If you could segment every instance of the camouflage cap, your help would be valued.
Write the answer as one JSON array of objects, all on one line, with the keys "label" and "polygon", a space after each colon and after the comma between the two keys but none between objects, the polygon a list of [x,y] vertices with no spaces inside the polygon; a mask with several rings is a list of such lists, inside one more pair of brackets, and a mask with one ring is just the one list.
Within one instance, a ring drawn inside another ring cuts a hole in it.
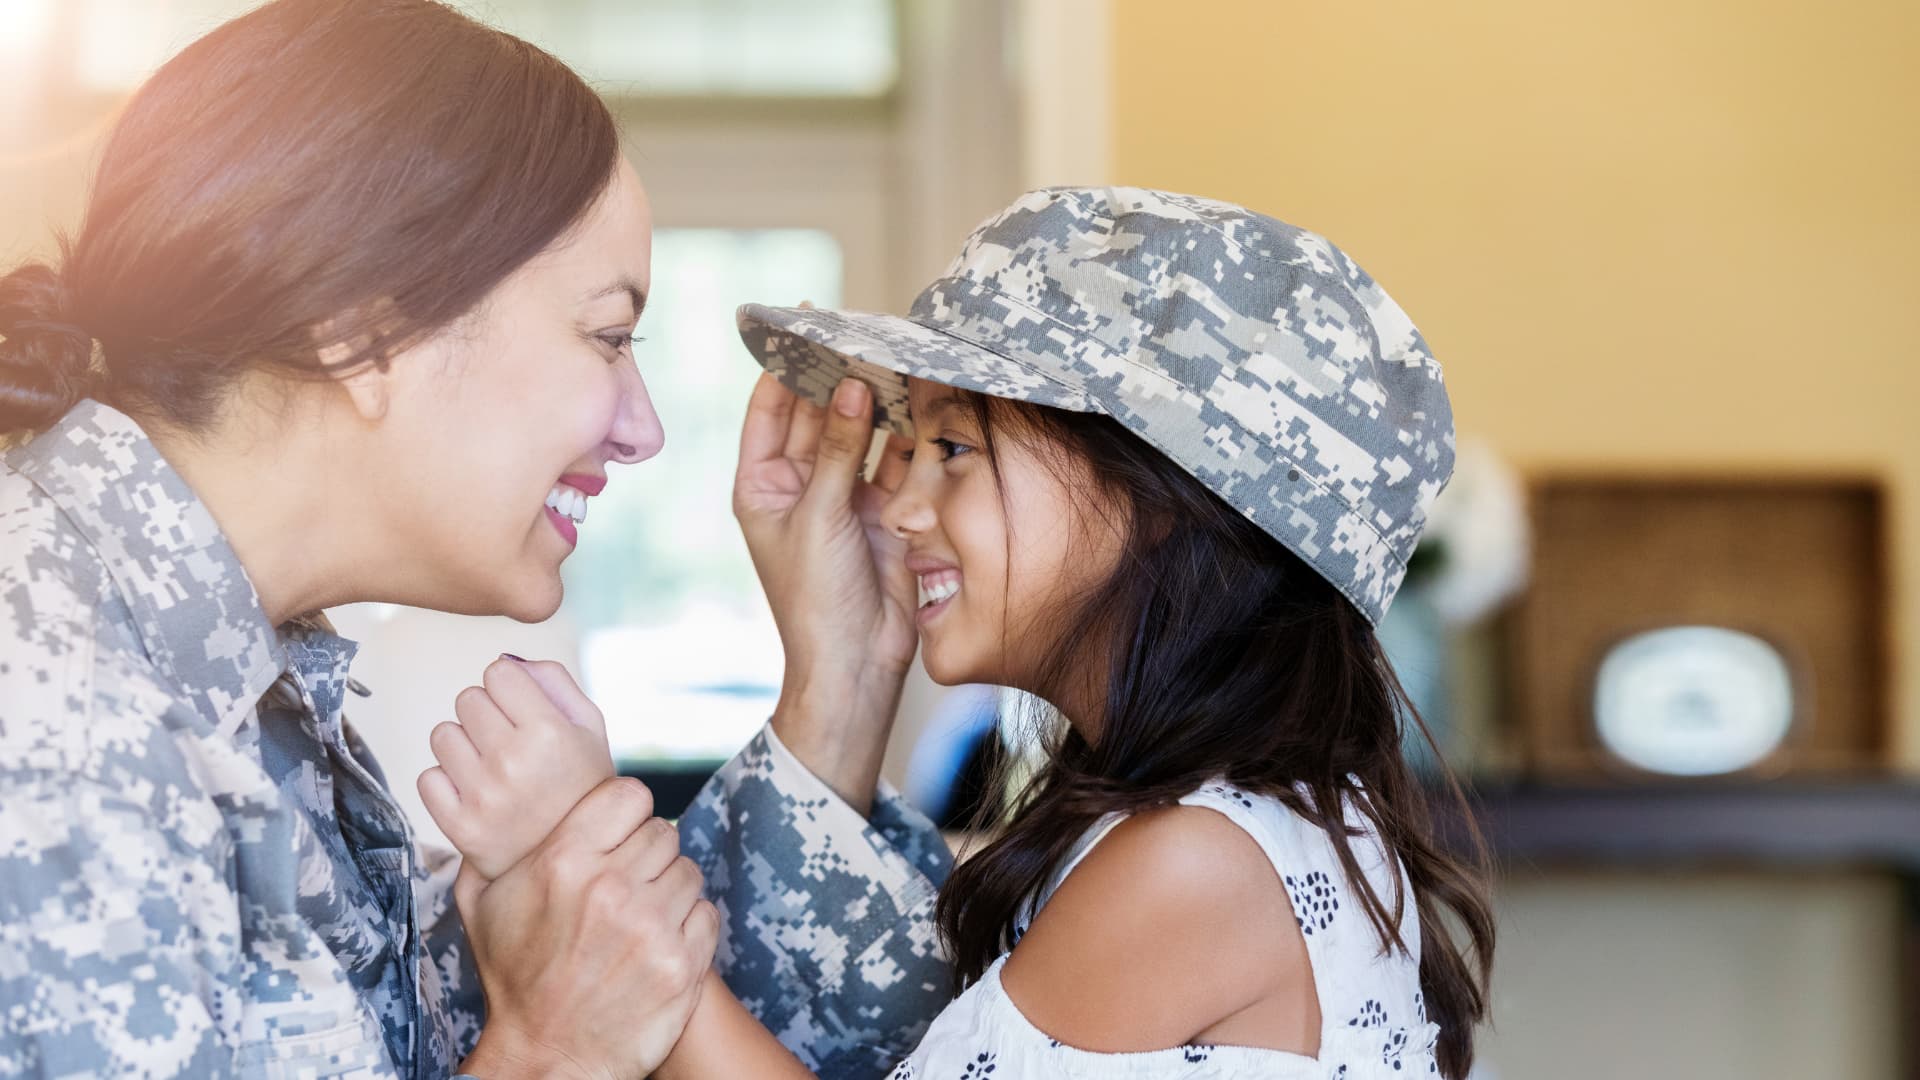
[{"label": "camouflage cap", "polygon": [[1407,316],[1357,264],[1317,235],[1228,203],[1140,188],[1031,191],[975,229],[946,273],[920,293],[907,316],[743,305],[738,328],[755,358],[793,390],[824,404],[841,377],[854,374],[875,388],[877,422],[909,435],[905,375],[1015,400],[1111,416],[1172,459],[1339,587],[1368,619],[1377,623],[1397,590],[1434,499],[1452,474],[1455,432],[1440,369]]}]

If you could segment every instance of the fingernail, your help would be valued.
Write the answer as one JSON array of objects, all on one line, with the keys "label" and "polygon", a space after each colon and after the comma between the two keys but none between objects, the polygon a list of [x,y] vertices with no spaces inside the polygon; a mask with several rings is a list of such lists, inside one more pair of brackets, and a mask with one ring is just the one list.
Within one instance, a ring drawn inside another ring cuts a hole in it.
[{"label": "fingernail", "polygon": [[508,653],[503,653],[500,655],[504,658],[516,661],[523,664],[528,662],[524,658],[514,654]]},{"label": "fingernail", "polygon": [[837,412],[846,417],[856,417],[860,415],[861,408],[864,403],[861,399],[863,384],[857,379],[848,378],[841,381],[834,394],[834,406]]}]

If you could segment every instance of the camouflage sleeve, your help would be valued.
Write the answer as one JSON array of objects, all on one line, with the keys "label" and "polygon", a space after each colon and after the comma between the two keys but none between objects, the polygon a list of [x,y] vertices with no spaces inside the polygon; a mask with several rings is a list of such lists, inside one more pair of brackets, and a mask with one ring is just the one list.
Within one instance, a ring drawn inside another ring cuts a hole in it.
[{"label": "camouflage sleeve", "polygon": [[430,1017],[446,1029],[439,1033],[452,1061],[458,1062],[473,1050],[485,1019],[485,1000],[462,920],[453,899],[453,884],[458,875],[461,859],[457,852],[443,848],[420,845],[414,890],[422,944],[426,957],[421,977],[422,994],[436,994],[444,1007]]},{"label": "camouflage sleeve", "polygon": [[933,911],[937,890],[952,864],[937,829],[883,783],[871,819],[863,817],[795,759],[768,727],[712,778],[680,821],[683,849],[706,875],[708,896],[720,909],[722,926],[717,966],[734,994],[788,1047],[823,1078],[881,1078],[918,1043],[934,1016],[951,1000],[951,972],[934,930]]},{"label": "camouflage sleeve", "polygon": [[82,1076],[227,1077],[236,1072],[240,926],[227,868],[211,857],[224,835],[217,809],[172,801],[160,814],[136,789],[123,792],[69,773],[9,778],[0,790],[0,981],[0,1075]]}]

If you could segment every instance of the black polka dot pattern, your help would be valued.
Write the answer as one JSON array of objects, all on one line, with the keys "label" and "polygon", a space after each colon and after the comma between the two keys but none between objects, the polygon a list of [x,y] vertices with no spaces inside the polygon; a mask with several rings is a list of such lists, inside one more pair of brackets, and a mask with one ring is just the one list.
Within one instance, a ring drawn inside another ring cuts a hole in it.
[{"label": "black polka dot pattern", "polygon": [[1403,1057],[1408,1045],[1408,1034],[1405,1029],[1397,1028],[1390,1032],[1382,1048],[1382,1062],[1398,1072],[1402,1069]]},{"label": "black polka dot pattern", "polygon": [[1299,878],[1289,875],[1283,878],[1290,897],[1296,918],[1304,934],[1311,935],[1317,930],[1323,931],[1329,928],[1340,905],[1337,885],[1324,873],[1316,871]]},{"label": "black polka dot pattern", "polygon": [[1348,1022],[1348,1027],[1368,1028],[1385,1027],[1388,1021],[1387,1014],[1383,1005],[1378,1001],[1369,999],[1364,1004],[1360,1013]]}]

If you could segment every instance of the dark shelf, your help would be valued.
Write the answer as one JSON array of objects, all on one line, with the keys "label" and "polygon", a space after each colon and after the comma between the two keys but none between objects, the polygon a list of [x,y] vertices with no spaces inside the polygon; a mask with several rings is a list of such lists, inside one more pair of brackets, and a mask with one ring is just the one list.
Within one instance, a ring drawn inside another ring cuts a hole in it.
[{"label": "dark shelf", "polygon": [[[1503,865],[1557,863],[1624,865],[1699,864],[1758,864],[1769,867],[1819,869],[1842,865],[1865,865],[1920,878],[1920,781],[1880,778],[1849,781],[1722,781],[1707,783],[1562,784],[1537,782],[1474,785],[1468,797],[1493,856]],[[1458,844],[1466,834],[1445,798],[1434,799],[1443,836]]]},{"label": "dark shelf", "polygon": [[638,778],[649,787],[655,797],[655,816],[671,819],[680,817],[705,784],[724,762],[720,760],[705,761],[621,761],[618,771],[620,775]]}]

